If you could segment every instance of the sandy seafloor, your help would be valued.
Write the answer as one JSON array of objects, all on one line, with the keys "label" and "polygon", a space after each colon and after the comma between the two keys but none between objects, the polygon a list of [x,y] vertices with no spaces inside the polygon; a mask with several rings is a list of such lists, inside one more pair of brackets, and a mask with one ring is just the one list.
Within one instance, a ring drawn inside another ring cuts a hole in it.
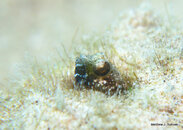
[{"label": "sandy seafloor", "polygon": [[[162,1],[158,4],[154,1],[147,4],[141,4],[141,1],[132,2],[118,1],[99,2],[95,1],[80,2],[72,1],[43,1],[38,2],[34,1],[25,2],[20,0],[14,2],[8,1],[2,2],[1,9],[1,28],[0,32],[1,54],[0,59],[1,63],[0,68],[1,75],[0,104],[0,129],[106,129],[168,129],[183,129],[183,33],[181,13],[180,0],[174,3]],[[133,79],[133,88],[121,95],[108,96],[100,92],[89,90],[77,90],[77,86],[73,86],[74,76],[75,58],[81,54],[94,54],[98,52],[104,52],[108,58],[117,68],[122,73],[127,75],[129,79]]]}]

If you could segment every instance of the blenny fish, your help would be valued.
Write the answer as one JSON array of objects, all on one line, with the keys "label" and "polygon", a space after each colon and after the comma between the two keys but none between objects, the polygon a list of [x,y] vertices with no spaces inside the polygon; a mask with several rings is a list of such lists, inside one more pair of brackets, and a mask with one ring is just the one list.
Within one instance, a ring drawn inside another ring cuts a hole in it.
[{"label": "blenny fish", "polygon": [[127,84],[124,82],[122,77],[120,73],[114,65],[107,59],[103,53],[97,53],[93,55],[80,55],[80,57],[77,57],[75,64],[75,75],[74,75],[77,86],[81,86],[88,89],[91,89],[103,92],[110,95],[116,93],[120,93],[127,88]]}]

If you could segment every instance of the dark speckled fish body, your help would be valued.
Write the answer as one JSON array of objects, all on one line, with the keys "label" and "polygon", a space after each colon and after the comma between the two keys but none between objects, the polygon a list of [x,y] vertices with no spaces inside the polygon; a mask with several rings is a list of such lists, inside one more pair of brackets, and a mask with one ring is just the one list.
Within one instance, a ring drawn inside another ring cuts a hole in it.
[{"label": "dark speckled fish body", "polygon": [[125,84],[120,74],[112,63],[107,60],[103,53],[98,53],[94,55],[86,55],[88,56],[82,55],[76,59],[75,66],[75,78],[77,85],[82,86],[83,86],[86,88],[90,88],[103,92],[107,94],[111,94],[116,92],[120,93],[119,92],[123,91],[126,85]]}]

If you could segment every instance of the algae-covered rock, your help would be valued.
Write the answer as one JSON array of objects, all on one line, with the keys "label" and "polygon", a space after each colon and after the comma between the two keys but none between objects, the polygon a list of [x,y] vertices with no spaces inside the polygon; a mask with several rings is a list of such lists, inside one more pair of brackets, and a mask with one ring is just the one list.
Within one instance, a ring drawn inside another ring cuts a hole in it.
[{"label": "algae-covered rock", "polygon": [[[168,21],[166,16],[148,6],[144,6],[130,11],[123,12],[115,22],[103,33],[99,35],[87,35],[82,42],[72,46],[73,50],[68,52],[66,51],[67,55],[62,54],[64,51],[60,49],[61,57],[53,56],[49,62],[42,64],[35,62],[31,63],[30,71],[27,71],[19,80],[12,83],[9,91],[0,91],[0,127],[14,129],[149,129],[174,128],[181,129],[183,126],[183,65],[182,55],[183,39],[183,29],[176,26],[182,24],[176,21],[176,17],[172,18],[175,22]],[[114,92],[121,92],[125,94],[111,94]],[[156,126],[159,124],[164,126]]]}]

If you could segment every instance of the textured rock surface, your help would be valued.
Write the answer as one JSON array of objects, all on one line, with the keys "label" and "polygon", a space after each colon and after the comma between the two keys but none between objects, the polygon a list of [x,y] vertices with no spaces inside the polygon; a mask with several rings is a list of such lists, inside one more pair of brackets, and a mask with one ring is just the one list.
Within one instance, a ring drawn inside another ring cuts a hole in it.
[{"label": "textured rock surface", "polygon": [[[143,6],[132,11],[123,12],[115,22],[108,28],[104,34],[98,35],[85,35],[83,39],[83,43],[78,43],[77,46],[73,46],[74,50],[70,51],[69,55],[59,58],[55,56],[45,64],[40,64],[34,63],[30,64],[30,70],[16,81],[9,85],[13,88],[6,92],[1,90],[0,107],[0,123],[1,128],[34,129],[86,129],[130,129],[134,128],[138,129],[148,128],[152,129],[161,127],[150,125],[154,123],[166,124],[162,128],[182,128],[183,120],[183,81],[183,63],[182,58],[183,36],[183,31],[178,20],[174,17],[169,21],[167,17],[147,6]],[[97,91],[83,89],[79,90],[75,89],[74,79],[75,59],[81,52],[85,55],[90,55],[99,52],[104,52],[105,56],[113,63],[121,74],[124,81],[129,82],[136,80],[138,81],[133,83],[133,89],[126,91],[124,95],[117,95],[109,96]],[[173,126],[167,124],[178,124]]]}]

